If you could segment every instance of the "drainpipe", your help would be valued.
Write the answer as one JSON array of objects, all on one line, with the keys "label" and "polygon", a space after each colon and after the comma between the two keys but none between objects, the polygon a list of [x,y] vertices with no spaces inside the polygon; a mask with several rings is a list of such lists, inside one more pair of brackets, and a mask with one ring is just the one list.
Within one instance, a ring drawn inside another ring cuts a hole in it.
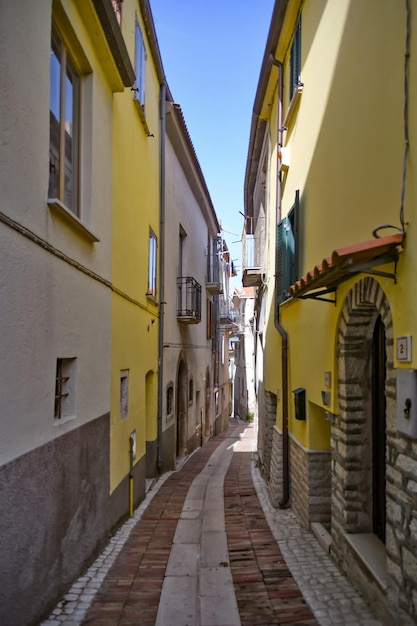
[{"label": "drainpipe", "polygon": [[162,83],[160,91],[160,117],[161,121],[160,128],[161,137],[160,144],[160,232],[159,265],[160,269],[159,276],[159,318],[158,341],[158,400],[157,423],[157,471],[160,475],[162,466],[162,422],[163,400],[163,360],[164,330],[164,308],[165,304],[164,297],[165,273],[164,271],[165,257],[165,146],[166,124],[166,84]]},{"label": "drainpipe", "polygon": [[280,333],[282,341],[282,399],[283,421],[282,427],[283,441],[282,457],[283,467],[283,493],[282,498],[279,502],[279,508],[286,506],[289,500],[289,452],[288,423],[288,336],[285,330],[279,322],[279,305],[275,303],[275,311],[274,320],[276,329]]},{"label": "drainpipe", "polygon": [[134,481],[133,472],[134,450],[134,443],[133,432],[129,438],[129,458],[130,462],[129,479],[129,513],[130,517],[133,517],[134,509]]},{"label": "drainpipe", "polygon": [[[282,406],[283,422],[282,426],[283,446],[282,452],[283,474],[283,493],[282,498],[279,502],[279,507],[283,507],[287,505],[289,500],[289,449],[288,424],[288,408],[289,404],[288,399],[289,394],[288,385],[288,337],[287,333],[280,323],[279,318],[279,306],[276,301],[276,293],[275,295],[274,320],[276,330],[280,334],[282,341]],[[282,140],[283,130],[282,126],[283,118],[282,112],[283,92],[283,64],[271,54],[271,61],[278,69],[278,112],[277,153],[282,146]],[[277,172],[276,220],[278,224],[281,217],[281,200],[282,194],[280,173]],[[278,154],[277,156],[277,166],[278,164]]]}]

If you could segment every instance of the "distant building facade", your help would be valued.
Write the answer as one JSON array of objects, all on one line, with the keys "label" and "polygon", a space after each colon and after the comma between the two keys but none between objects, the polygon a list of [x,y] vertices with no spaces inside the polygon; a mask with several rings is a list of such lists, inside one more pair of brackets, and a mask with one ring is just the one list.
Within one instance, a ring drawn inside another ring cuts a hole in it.
[{"label": "distant building facade", "polygon": [[255,292],[254,287],[239,287],[234,290],[233,300],[235,308],[237,312],[237,327],[236,331],[237,339],[235,347],[234,404],[234,415],[245,420],[248,414],[257,412],[257,404],[255,380],[254,339],[254,298]]},{"label": "distant building facade", "polygon": [[164,216],[165,242],[162,280],[164,287],[162,316],[163,332],[162,344],[161,417],[161,464],[164,469],[174,469],[177,462],[192,452],[219,429],[223,429],[226,424],[218,421],[226,402],[224,394],[229,392],[229,384],[224,391],[223,373],[225,358],[224,343],[219,326],[219,304],[227,287],[228,277],[224,271],[225,261],[219,223],[179,105],[167,102],[164,177]]}]

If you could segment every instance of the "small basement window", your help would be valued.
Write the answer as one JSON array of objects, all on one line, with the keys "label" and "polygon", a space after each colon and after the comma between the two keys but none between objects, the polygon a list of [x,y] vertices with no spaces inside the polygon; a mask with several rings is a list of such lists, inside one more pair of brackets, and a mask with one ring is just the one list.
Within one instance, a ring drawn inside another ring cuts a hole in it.
[{"label": "small basement window", "polygon": [[66,418],[75,417],[76,400],[75,396],[76,374],[76,358],[58,358],[56,364],[55,391],[55,398],[54,419],[59,420]]},{"label": "small basement window", "polygon": [[129,370],[122,370],[120,373],[120,419],[124,419],[128,417],[129,411],[128,412],[129,404]]}]

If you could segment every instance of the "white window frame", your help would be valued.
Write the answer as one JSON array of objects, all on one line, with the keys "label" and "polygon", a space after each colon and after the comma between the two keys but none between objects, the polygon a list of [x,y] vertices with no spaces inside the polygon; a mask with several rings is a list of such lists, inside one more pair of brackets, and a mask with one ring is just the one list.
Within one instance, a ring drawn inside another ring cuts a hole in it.
[{"label": "white window frame", "polygon": [[[65,208],[76,216],[80,216],[79,197],[79,167],[80,157],[79,153],[80,145],[79,137],[81,90],[81,77],[66,45],[57,28],[52,23],[51,46],[50,91],[50,169],[48,199],[60,202]],[[72,156],[68,160],[68,154]]]},{"label": "white window frame", "polygon": [[148,281],[147,296],[151,298],[156,299],[157,293],[157,250],[158,246],[157,242],[157,238],[153,230],[150,227],[149,232],[148,273]]},{"label": "white window frame", "polygon": [[136,16],[135,33],[135,69],[136,79],[134,87],[134,97],[139,103],[142,109],[145,110],[145,92],[146,70],[146,60],[147,58],[144,40],[141,28],[139,23],[138,16]]}]

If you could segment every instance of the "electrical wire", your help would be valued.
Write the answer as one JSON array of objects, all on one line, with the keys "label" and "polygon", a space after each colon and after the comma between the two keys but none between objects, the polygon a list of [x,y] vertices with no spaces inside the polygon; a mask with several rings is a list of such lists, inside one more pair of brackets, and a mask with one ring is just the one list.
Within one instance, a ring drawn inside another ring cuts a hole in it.
[{"label": "electrical wire", "polygon": [[406,10],[406,40],[404,66],[404,143],[405,141],[404,151],[402,186],[400,212],[400,220],[403,231],[405,226],[404,211],[404,206],[406,187],[407,166],[409,147],[409,129],[408,125],[409,105],[409,71],[410,49],[411,14],[410,4],[410,0],[405,0]]},{"label": "electrical wire", "polygon": [[411,15],[410,0],[405,0],[406,16],[406,34],[405,47],[404,70],[404,101],[403,114],[404,144],[403,167],[402,177],[401,200],[399,217],[401,228],[390,224],[384,224],[376,226],[372,231],[373,237],[380,238],[378,231],[390,228],[397,230],[404,233],[406,222],[405,223],[404,209],[406,189],[408,156],[409,150],[409,73],[410,51],[411,21]]}]

